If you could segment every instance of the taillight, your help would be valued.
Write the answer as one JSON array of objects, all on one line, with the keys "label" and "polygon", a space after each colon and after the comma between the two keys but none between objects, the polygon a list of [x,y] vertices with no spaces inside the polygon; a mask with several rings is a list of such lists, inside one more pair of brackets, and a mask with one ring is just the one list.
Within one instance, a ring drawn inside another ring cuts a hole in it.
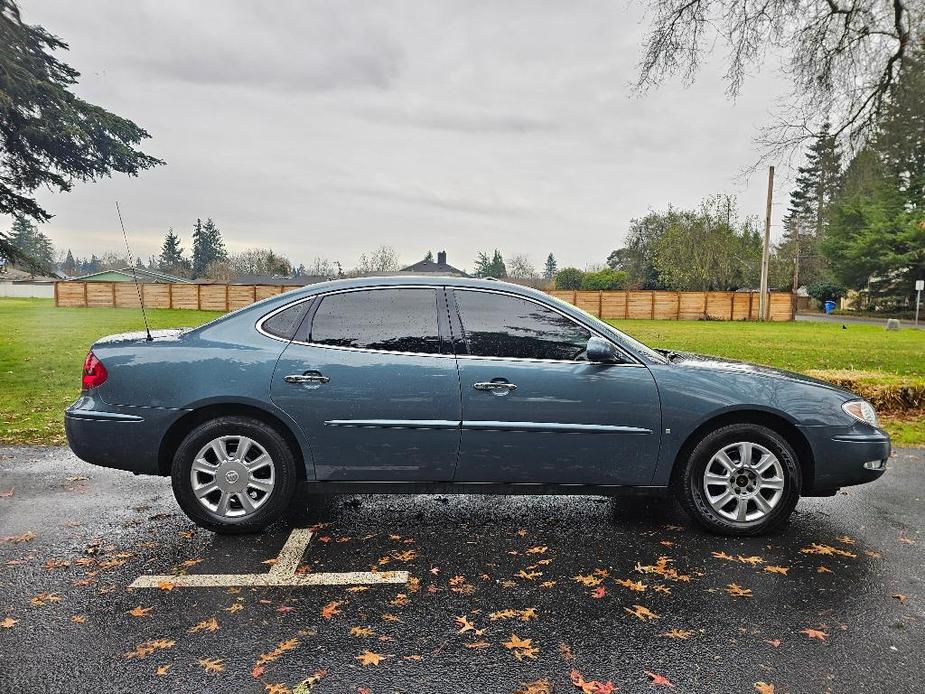
[{"label": "taillight", "polygon": [[91,350],[87,355],[83,366],[82,387],[84,390],[94,388],[103,384],[107,378],[108,374],[103,364]]}]

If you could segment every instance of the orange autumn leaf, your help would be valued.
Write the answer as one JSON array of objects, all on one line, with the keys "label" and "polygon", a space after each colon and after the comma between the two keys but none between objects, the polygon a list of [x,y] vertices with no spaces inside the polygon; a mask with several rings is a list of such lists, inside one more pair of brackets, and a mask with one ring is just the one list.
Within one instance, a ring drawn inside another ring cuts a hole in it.
[{"label": "orange autumn leaf", "polygon": [[360,661],[363,666],[378,666],[382,660],[388,657],[388,656],[366,650],[355,658]]},{"label": "orange autumn leaf", "polygon": [[165,591],[169,591],[174,589],[176,587],[174,583],[164,580],[166,581],[160,581],[157,585],[158,588]]},{"label": "orange autumn leaf", "polygon": [[166,676],[171,668],[171,664],[159,665],[155,672],[156,676]]},{"label": "orange autumn leaf", "polygon": [[851,558],[857,558],[856,554],[851,552],[823,544],[812,543],[809,547],[802,548],[799,552],[806,554],[813,554],[827,556],[836,555]]},{"label": "orange autumn leaf", "polygon": [[513,694],[552,694],[553,690],[551,683],[546,678],[523,684]]},{"label": "orange autumn leaf", "polygon": [[769,565],[764,567],[764,571],[770,573],[775,573],[780,574],[786,576],[789,570],[789,567],[778,566],[774,565]]},{"label": "orange autumn leaf", "polygon": [[371,628],[363,626],[353,626],[350,631],[350,635],[352,636],[364,638],[373,636],[374,632]]},{"label": "orange autumn leaf", "polygon": [[827,566],[821,565],[816,569],[817,574],[818,573],[833,573],[831,569],[830,570]]},{"label": "orange autumn leaf", "polygon": [[640,592],[644,592],[647,586],[640,581],[633,581],[629,579],[617,579],[615,582],[620,585],[633,591]]},{"label": "orange autumn leaf", "polygon": [[659,616],[652,612],[648,608],[634,603],[633,609],[624,608],[625,611],[643,621],[659,619]]},{"label": "orange autumn leaf", "polygon": [[510,649],[527,648],[531,647],[532,639],[522,639],[515,634],[512,633],[511,637],[508,641],[503,644],[506,648]]},{"label": "orange autumn leaf", "polygon": [[151,611],[154,608],[148,607],[137,606],[131,610],[126,613],[131,616],[137,618],[145,617],[149,616]]},{"label": "orange autumn leaf", "polygon": [[478,650],[490,647],[490,643],[482,640],[482,641],[471,642],[464,644],[465,648],[473,650]]},{"label": "orange autumn leaf", "polygon": [[210,618],[200,622],[188,630],[188,633],[192,634],[206,631],[210,632],[214,632],[219,629],[219,625],[215,617]]},{"label": "orange autumn leaf", "polygon": [[320,613],[323,618],[327,620],[331,619],[335,615],[340,613],[339,607],[341,603],[337,601],[332,601],[322,607]]},{"label": "orange autumn leaf", "polygon": [[542,554],[546,552],[548,548],[547,546],[535,546],[527,549],[526,552],[530,554]]},{"label": "orange autumn leaf", "polygon": [[12,628],[16,624],[17,624],[19,620],[14,619],[10,617],[6,617],[2,620],[0,620],[0,628],[8,629]]},{"label": "orange autumn leaf", "polygon": [[757,682],[753,684],[755,689],[759,694],[775,694],[775,688],[773,684],[762,682]]},{"label": "orange autumn leaf", "polygon": [[291,694],[292,690],[284,684],[280,683],[267,683],[264,687],[264,692],[267,694]]},{"label": "orange autumn leaf", "polygon": [[475,627],[469,620],[466,616],[459,616],[455,617],[455,621],[460,628],[457,632],[459,635],[468,631],[476,631]]},{"label": "orange autumn leaf", "polygon": [[223,661],[223,659],[204,658],[199,660],[198,663],[206,672],[215,673],[223,672],[225,668]]},{"label": "orange autumn leaf", "polygon": [[644,671],[651,679],[651,685],[658,686],[665,686],[673,689],[674,687],[673,683],[667,678],[662,675],[649,671]]},{"label": "orange autumn leaf", "polygon": [[809,628],[805,628],[799,631],[804,634],[811,639],[817,639],[823,642],[827,640],[828,635],[825,631]]},{"label": "orange autumn leaf", "polygon": [[79,624],[84,624],[86,621],[86,616],[84,615],[73,615],[70,619],[71,622]]},{"label": "orange autumn leaf", "polygon": [[570,672],[570,678],[573,685],[581,690],[585,694],[612,694],[616,689],[611,681],[606,682],[602,682],[595,680],[585,680],[582,674],[578,670],[574,669]]},{"label": "orange autumn leaf", "polygon": [[521,569],[517,574],[517,577],[527,580],[533,580],[543,575],[543,573],[538,571],[533,571],[527,572]]},{"label": "orange autumn leaf", "polygon": [[697,632],[690,630],[684,630],[676,628],[662,634],[661,636],[678,639],[685,640],[692,636]]},{"label": "orange autumn leaf", "polygon": [[749,598],[753,596],[751,591],[753,590],[744,588],[735,583],[731,583],[725,588],[726,592],[735,597]]},{"label": "orange autumn leaf", "polygon": [[573,577],[573,580],[587,587],[596,587],[602,583],[602,579],[598,577],[591,575],[577,575]]},{"label": "orange autumn leaf", "polygon": [[907,596],[905,594],[901,594],[897,593],[898,594],[893,594],[891,597],[898,600],[900,603],[905,604],[907,600]]},{"label": "orange autumn leaf", "polygon": [[139,644],[135,649],[124,654],[125,659],[143,659],[159,650],[165,650],[171,648],[175,645],[175,641],[164,639],[154,639]]}]

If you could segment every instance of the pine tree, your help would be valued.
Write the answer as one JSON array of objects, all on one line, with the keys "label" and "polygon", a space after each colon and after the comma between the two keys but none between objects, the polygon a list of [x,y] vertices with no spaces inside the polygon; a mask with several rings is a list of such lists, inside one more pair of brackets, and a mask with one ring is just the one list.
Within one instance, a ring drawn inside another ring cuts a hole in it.
[{"label": "pine tree", "polygon": [[548,280],[552,280],[556,273],[558,268],[557,262],[552,253],[550,252],[546,260],[544,272],[544,277]]},{"label": "pine tree", "polygon": [[54,265],[54,248],[49,238],[44,234],[26,217],[22,215],[15,215],[11,229],[5,236],[10,246],[8,260],[16,261],[33,272],[48,272]]},{"label": "pine tree", "polygon": [[428,250],[423,260],[427,262],[434,262],[434,258],[433,254],[431,250]]},{"label": "pine tree", "polygon": [[192,270],[195,277],[201,277],[211,263],[227,259],[227,252],[219,230],[210,217],[204,223],[198,218],[194,226],[193,237],[193,247]]},{"label": "pine tree", "polygon": [[791,192],[788,212],[784,219],[784,236],[777,255],[797,264],[798,284],[808,284],[829,279],[831,274],[820,250],[820,245],[826,235],[829,223],[832,202],[837,194],[841,178],[841,157],[837,139],[830,134],[830,125],[825,123],[817,137],[806,153],[806,164],[798,168],[795,189]]},{"label": "pine tree", "polygon": [[77,269],[77,264],[70,249],[68,249],[65,260],[61,267],[62,272],[69,277],[75,276]]},{"label": "pine tree", "polygon": [[184,268],[187,264],[183,254],[183,250],[180,244],[179,237],[176,235],[171,226],[165,236],[160,255],[157,260],[159,269],[165,272],[172,273],[176,273],[178,269]]},{"label": "pine tree", "polygon": [[502,256],[499,250],[495,249],[491,258],[484,252],[479,252],[475,261],[475,276],[484,278],[488,277],[500,279],[507,277],[507,270]]}]

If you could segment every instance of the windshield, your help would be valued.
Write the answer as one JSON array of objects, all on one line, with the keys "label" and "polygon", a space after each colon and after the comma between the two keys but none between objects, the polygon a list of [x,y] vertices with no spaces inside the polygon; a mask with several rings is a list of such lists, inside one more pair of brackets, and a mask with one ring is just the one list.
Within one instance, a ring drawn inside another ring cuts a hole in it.
[{"label": "windshield", "polygon": [[[612,334],[617,340],[633,349],[637,352],[659,363],[668,363],[666,356],[658,352],[632,337],[593,315],[579,308],[597,329],[603,332]],[[548,299],[562,306],[574,309],[577,307],[556,297],[551,295],[547,295]]]}]

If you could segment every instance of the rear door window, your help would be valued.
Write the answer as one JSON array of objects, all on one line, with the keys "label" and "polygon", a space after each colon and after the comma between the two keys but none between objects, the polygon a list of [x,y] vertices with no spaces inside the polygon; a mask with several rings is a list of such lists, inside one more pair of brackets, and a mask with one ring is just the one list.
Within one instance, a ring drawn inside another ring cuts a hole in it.
[{"label": "rear door window", "polygon": [[437,315],[437,291],[433,288],[392,288],[354,291],[328,295],[323,298],[313,318],[309,342],[321,345],[399,352],[434,354],[442,352]]},{"label": "rear door window", "polygon": [[306,315],[313,301],[309,300],[292,305],[273,315],[264,321],[261,327],[266,332],[274,336],[288,340],[293,338],[299,326]]},{"label": "rear door window", "polygon": [[477,356],[571,361],[586,360],[585,353],[591,332],[568,317],[532,301],[509,295],[458,289],[454,291],[468,353]]}]

